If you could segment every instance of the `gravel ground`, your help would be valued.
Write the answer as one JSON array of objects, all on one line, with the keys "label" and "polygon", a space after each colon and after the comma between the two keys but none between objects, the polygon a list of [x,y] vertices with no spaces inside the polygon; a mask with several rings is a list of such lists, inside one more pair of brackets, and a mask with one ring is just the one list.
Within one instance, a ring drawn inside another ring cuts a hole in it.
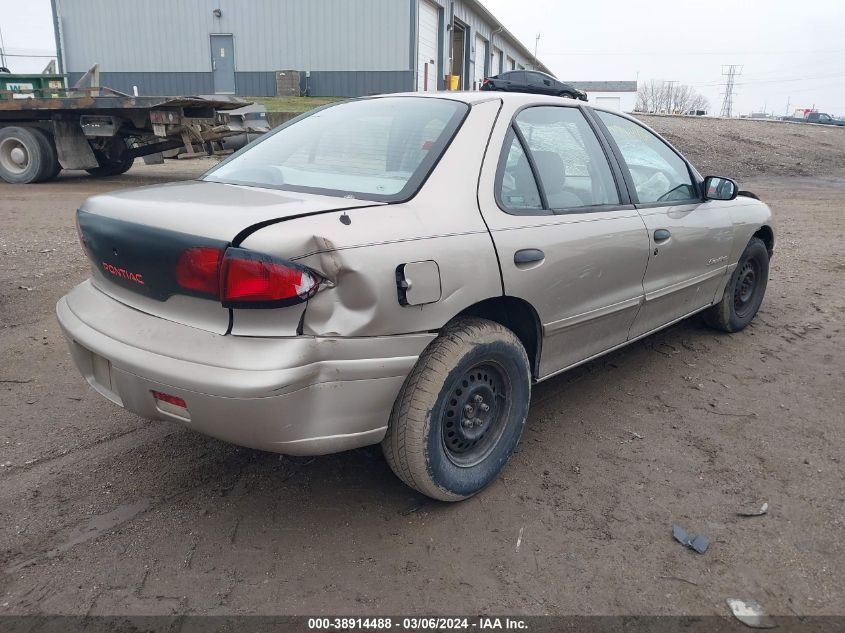
[{"label": "gravel ground", "polygon": [[[521,448],[496,482],[473,500],[453,505],[432,502],[402,486],[390,472],[376,447],[313,459],[295,459],[234,447],[163,422],[148,422],[118,408],[92,392],[73,366],[52,312],[59,297],[88,274],[73,228],[73,209],[91,193],[191,177],[208,165],[201,163],[135,167],[125,176],[97,181],[69,173],[53,183],[24,187],[0,185],[0,484],[0,613],[147,614],[224,614],[468,612],[727,615],[725,598],[754,599],[775,615],[842,614],[845,603],[845,545],[840,537],[845,521],[843,382],[845,378],[845,261],[843,257],[845,174],[809,177],[783,176],[794,126],[778,126],[782,141],[768,155],[754,142],[736,140],[736,129],[765,129],[755,122],[717,122],[655,119],[678,135],[682,126],[720,150],[703,158],[702,171],[742,176],[748,164],[772,173],[742,182],[772,205],[780,231],[766,301],[751,328],[734,335],[715,334],[693,318],[537,387]],[[673,522],[711,537],[710,551],[699,556],[671,540]],[[795,130],[794,135],[824,135],[832,147],[825,162],[814,148],[812,165],[842,164],[841,130]],[[736,512],[757,508],[768,502],[768,515],[741,519]]]}]

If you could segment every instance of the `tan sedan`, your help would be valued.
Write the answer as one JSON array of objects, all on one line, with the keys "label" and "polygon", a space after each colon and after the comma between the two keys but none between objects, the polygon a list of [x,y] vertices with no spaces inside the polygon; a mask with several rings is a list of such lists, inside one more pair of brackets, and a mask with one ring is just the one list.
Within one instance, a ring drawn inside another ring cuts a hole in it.
[{"label": "tan sedan", "polygon": [[662,138],[635,119],[569,99],[522,94],[450,93],[397,95],[347,101],[303,115],[229,158],[197,180],[94,196],[78,210],[79,237],[92,263],[92,277],[62,298],[56,309],[75,361],[92,387],[115,403],[148,418],[169,420],[236,444],[288,454],[321,454],[381,443],[390,466],[405,483],[432,497],[454,501],[473,495],[496,478],[519,441],[527,415],[532,385],[703,310],[709,324],[731,333],[750,323],[763,299],[775,239],[769,207],[725,177],[704,178]]}]

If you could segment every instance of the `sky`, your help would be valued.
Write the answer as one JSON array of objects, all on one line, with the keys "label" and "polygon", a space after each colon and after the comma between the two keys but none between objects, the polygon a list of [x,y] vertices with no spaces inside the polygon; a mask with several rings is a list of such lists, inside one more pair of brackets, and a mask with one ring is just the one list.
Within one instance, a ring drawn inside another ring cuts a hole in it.
[{"label": "sky", "polygon": [[[723,66],[734,64],[742,66],[735,88],[735,112],[767,111],[780,115],[800,107],[812,107],[845,117],[845,41],[841,35],[845,24],[845,3],[840,0],[814,0],[805,5],[797,0],[708,0],[702,3],[685,0],[481,0],[531,51],[539,32],[538,58],[563,80],[663,80],[689,84],[710,99],[711,112],[719,113],[722,100]],[[0,29],[8,54],[54,55],[55,48],[49,0],[0,0]],[[7,57],[7,64],[16,72],[40,72],[50,59],[38,57]]]},{"label": "sky", "polygon": [[482,0],[484,5],[533,52],[536,34],[540,34],[536,56],[561,80],[641,80],[675,81],[691,85],[710,100],[711,111],[720,112],[723,96],[722,66],[734,64],[742,66],[735,88],[735,110],[741,113],[764,110],[780,115],[799,107],[811,107],[845,116],[845,3],[840,0],[814,0],[805,4],[797,0],[708,0],[702,3],[685,0],[519,0]]}]

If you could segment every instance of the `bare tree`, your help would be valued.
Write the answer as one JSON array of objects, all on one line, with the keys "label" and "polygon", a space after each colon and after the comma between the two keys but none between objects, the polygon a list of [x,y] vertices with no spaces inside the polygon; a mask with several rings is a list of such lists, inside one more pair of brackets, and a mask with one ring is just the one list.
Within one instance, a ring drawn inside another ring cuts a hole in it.
[{"label": "bare tree", "polygon": [[650,80],[639,85],[637,95],[636,111],[655,113],[682,113],[692,110],[706,110],[709,106],[708,100],[689,85],[672,82]]}]

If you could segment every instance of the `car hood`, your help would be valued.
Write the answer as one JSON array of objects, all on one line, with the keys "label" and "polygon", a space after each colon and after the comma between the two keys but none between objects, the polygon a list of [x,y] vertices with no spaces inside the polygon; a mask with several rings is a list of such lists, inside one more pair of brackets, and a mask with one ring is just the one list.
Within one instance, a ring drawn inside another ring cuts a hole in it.
[{"label": "car hood", "polygon": [[230,241],[253,226],[287,218],[343,209],[372,206],[383,204],[371,201],[204,181],[186,181],[115,192],[94,196],[84,202],[81,209],[90,213],[129,222],[226,241]]}]

